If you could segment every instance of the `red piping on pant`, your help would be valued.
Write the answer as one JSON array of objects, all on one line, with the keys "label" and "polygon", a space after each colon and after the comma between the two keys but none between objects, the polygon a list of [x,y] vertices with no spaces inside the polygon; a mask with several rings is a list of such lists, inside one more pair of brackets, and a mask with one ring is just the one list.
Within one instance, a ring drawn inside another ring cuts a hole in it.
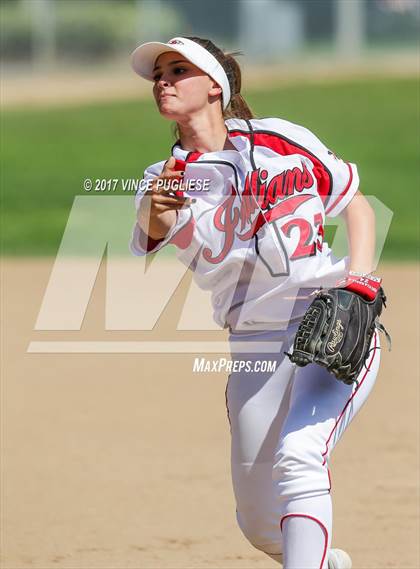
[{"label": "red piping on pant", "polygon": [[326,450],[322,453],[323,461],[323,466],[326,462],[326,457],[328,453],[328,445],[334,432],[346,411],[347,408],[359,390],[363,383],[368,373],[369,372],[375,356],[377,348],[377,333],[375,330],[374,339],[374,343],[373,352],[371,358],[364,375],[359,384],[349,399],[346,403],[340,415],[336,421],[334,426],[326,442]]},{"label": "red piping on pant", "polygon": [[319,569],[323,569],[323,566],[327,552],[328,544],[328,532],[326,528],[321,521],[314,517],[306,514],[291,513],[285,515],[281,518],[280,525],[280,529],[282,533],[282,529],[284,520],[290,517],[297,517],[306,518],[311,520],[317,523],[321,528],[324,534],[325,541],[323,553]]}]

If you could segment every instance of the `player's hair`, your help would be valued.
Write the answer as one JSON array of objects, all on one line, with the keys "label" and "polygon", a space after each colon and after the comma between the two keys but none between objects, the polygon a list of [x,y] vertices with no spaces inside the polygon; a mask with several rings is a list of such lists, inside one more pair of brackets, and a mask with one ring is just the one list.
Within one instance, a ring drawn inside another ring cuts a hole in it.
[{"label": "player's hair", "polygon": [[223,117],[226,119],[231,118],[250,119],[254,118],[254,114],[240,93],[242,84],[242,78],[240,66],[234,56],[242,54],[238,52],[225,53],[210,40],[197,37],[193,37],[183,36],[188,39],[197,43],[211,53],[218,61],[226,73],[231,91],[231,99],[227,107],[223,111]]}]

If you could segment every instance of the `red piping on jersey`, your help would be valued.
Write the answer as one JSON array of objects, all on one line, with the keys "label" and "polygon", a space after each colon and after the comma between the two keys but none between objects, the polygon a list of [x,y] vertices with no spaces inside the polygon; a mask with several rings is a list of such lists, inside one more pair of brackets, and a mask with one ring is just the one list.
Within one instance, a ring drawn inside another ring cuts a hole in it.
[{"label": "red piping on jersey", "polygon": [[282,528],[284,520],[290,517],[297,517],[306,518],[311,520],[317,523],[321,528],[324,534],[324,548],[320,565],[319,569],[323,569],[325,558],[327,553],[328,543],[328,531],[322,522],[316,518],[312,516],[306,514],[294,513],[284,515],[281,519],[280,524],[280,529],[282,533]]},{"label": "red piping on jersey", "polygon": [[333,204],[327,208],[326,213],[329,214],[337,205],[347,193],[351,186],[353,181],[353,172],[352,168],[349,163],[346,163],[349,169],[349,179],[348,183],[346,187]]},{"label": "red piping on jersey", "polygon": [[199,152],[191,152],[187,155],[186,162],[194,162],[198,160],[198,158],[203,154]]},{"label": "red piping on jersey", "polygon": [[326,457],[328,453],[328,445],[334,432],[342,418],[345,413],[348,406],[351,402],[356,394],[357,394],[365,379],[367,375],[370,370],[372,364],[377,350],[377,334],[375,331],[374,338],[374,343],[373,352],[370,361],[364,374],[359,384],[346,403],[341,413],[336,421],[334,426],[330,433],[330,434],[326,442],[326,450],[322,453],[323,461],[324,466],[326,462]]},{"label": "red piping on jersey", "polygon": [[[325,207],[332,188],[332,184],[330,174],[322,162],[313,154],[304,148],[295,144],[277,133],[262,133],[254,130],[253,134],[254,145],[267,147],[281,155],[300,154],[310,159],[314,164],[313,172],[318,182],[318,193]],[[246,136],[249,140],[252,134],[241,131],[234,131],[229,131],[229,136]]]}]

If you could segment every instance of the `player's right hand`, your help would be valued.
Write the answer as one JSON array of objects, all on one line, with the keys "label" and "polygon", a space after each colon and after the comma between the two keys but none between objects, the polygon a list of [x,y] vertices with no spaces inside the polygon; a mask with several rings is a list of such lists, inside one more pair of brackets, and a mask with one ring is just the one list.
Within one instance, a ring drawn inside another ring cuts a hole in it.
[{"label": "player's right hand", "polygon": [[175,171],[175,158],[171,156],[165,164],[160,175],[153,179],[150,189],[146,191],[142,200],[142,204],[138,211],[138,222],[143,231],[154,239],[162,239],[168,232],[176,222],[176,211],[188,206],[192,203],[191,198],[176,195],[170,188],[172,182],[179,181],[179,185],[174,183],[173,187],[182,190],[182,179],[184,172]]}]

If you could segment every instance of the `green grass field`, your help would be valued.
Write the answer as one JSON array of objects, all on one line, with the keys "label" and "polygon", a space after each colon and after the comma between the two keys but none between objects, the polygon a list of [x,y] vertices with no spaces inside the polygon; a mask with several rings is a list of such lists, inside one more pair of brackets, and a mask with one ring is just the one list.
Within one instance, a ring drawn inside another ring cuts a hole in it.
[{"label": "green grass field", "polygon": [[[173,140],[170,125],[159,117],[151,101],[130,101],[70,108],[55,108],[51,110],[3,110],[1,127],[2,155],[2,253],[10,255],[49,255],[56,254],[74,196],[85,195],[82,182],[86,178],[139,178],[147,165],[167,157]],[[418,102],[419,96],[418,79],[400,79],[362,80],[320,85],[305,84],[260,92],[250,92],[245,95],[257,116],[278,116],[303,125],[315,132],[338,155],[358,165],[361,181],[361,190],[366,194],[378,196],[395,214],[382,258],[399,260],[414,259],[417,255],[419,174],[418,165]]]}]

